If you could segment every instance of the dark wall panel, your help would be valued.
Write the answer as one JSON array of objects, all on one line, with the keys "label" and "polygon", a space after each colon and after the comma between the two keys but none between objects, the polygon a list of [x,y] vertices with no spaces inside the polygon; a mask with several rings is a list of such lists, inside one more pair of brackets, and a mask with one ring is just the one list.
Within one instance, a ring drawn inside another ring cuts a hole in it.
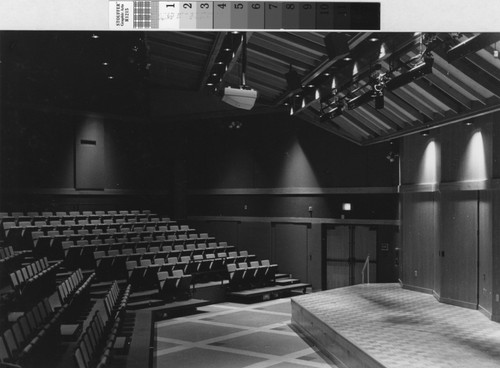
[{"label": "dark wall panel", "polygon": [[442,192],[440,200],[440,234],[439,241],[441,254],[440,258],[441,268],[441,299],[448,302],[471,307],[475,307],[477,303],[477,289],[478,219],[478,203],[477,192],[473,191],[462,192]]},{"label": "dark wall panel", "polygon": [[271,259],[271,227],[269,223],[263,222],[241,222],[239,228],[238,240],[239,239],[238,249],[248,250],[250,254],[255,254],[258,259]]},{"label": "dark wall panel", "polygon": [[272,230],[273,246],[273,259],[279,266],[279,271],[283,273],[291,273],[295,277],[303,281],[308,281],[307,267],[308,263],[308,224],[303,224],[275,223]]},{"label": "dark wall panel", "polygon": [[75,124],[75,188],[80,189],[104,189],[105,185],[105,175],[104,126],[102,121],[98,119],[89,119]]},{"label": "dark wall panel", "polygon": [[300,120],[283,115],[267,115],[240,119],[243,124],[242,129],[228,129],[228,123],[220,122],[186,125],[190,147],[196,147],[188,156],[189,178],[189,187],[193,189],[210,188],[263,188],[286,187],[341,187],[364,186],[392,186],[398,183],[397,164],[391,164],[385,157],[389,151],[396,149],[387,143],[369,147],[359,147]]},{"label": "dark wall panel", "polygon": [[434,290],[434,266],[436,243],[436,209],[434,193],[402,193],[402,247],[401,251],[402,271],[401,277],[404,284],[410,286],[429,291]]}]

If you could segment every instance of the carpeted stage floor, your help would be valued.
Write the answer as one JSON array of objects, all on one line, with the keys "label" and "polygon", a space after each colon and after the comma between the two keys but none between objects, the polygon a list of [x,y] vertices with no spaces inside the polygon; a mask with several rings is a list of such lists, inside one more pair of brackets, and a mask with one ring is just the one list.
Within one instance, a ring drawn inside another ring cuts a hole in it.
[{"label": "carpeted stage floor", "polygon": [[300,296],[292,299],[292,324],[305,335],[313,339],[323,353],[334,355],[338,365],[342,367],[341,361],[352,367],[392,367],[396,368],[409,367],[413,368],[420,367],[468,367],[500,367],[500,323],[492,322],[478,311],[462,308],[440,303],[431,295],[411,291],[403,289],[397,284],[364,284]]}]

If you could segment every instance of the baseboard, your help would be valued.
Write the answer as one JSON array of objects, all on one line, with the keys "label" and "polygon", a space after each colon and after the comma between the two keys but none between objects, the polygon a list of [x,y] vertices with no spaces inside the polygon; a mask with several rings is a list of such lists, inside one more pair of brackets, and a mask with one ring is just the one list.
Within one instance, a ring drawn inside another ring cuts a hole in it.
[{"label": "baseboard", "polygon": [[471,309],[477,310],[478,308],[477,304],[475,303],[468,302],[447,298],[440,297],[438,300],[443,303],[461,307]]},{"label": "baseboard", "polygon": [[431,289],[421,287],[402,283],[402,287],[409,290],[423,293],[428,294],[433,294],[433,290]]}]

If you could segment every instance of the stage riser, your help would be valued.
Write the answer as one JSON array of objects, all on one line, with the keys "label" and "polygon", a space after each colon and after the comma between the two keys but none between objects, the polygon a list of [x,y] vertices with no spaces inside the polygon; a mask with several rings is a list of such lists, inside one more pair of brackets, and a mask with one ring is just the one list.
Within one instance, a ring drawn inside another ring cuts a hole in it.
[{"label": "stage riser", "polygon": [[318,318],[300,306],[291,299],[292,313],[292,326],[301,333],[321,351],[321,353],[328,357],[340,367],[344,368],[384,368],[386,367],[368,355],[354,344],[337,333]]}]

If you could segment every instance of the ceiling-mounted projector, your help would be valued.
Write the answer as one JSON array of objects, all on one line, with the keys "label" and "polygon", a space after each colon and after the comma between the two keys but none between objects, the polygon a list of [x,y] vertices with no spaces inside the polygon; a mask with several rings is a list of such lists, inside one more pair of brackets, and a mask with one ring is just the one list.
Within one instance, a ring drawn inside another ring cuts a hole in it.
[{"label": "ceiling-mounted projector", "polygon": [[257,91],[249,88],[237,88],[225,87],[224,90],[222,100],[232,106],[239,108],[248,110],[252,109],[254,105],[257,98]]}]

